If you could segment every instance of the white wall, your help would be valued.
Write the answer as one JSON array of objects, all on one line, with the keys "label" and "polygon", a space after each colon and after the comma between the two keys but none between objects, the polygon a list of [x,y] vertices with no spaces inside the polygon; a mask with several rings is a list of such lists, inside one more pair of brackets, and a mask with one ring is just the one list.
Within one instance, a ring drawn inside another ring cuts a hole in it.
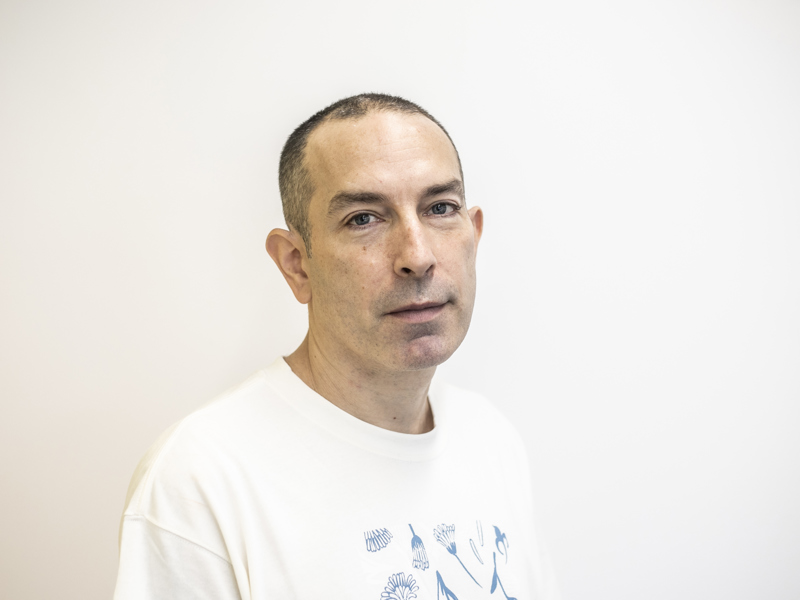
[{"label": "white wall", "polygon": [[118,522],[130,475],[138,459],[163,428],[301,341],[305,319],[262,247],[267,230],[281,223],[276,181],[277,153],[290,130],[315,110],[344,95],[370,90],[402,94],[430,109],[450,129],[463,157],[469,201],[483,205],[487,224],[479,261],[479,298],[471,335],[442,374],[490,395],[524,432],[532,455],[541,518],[566,599],[796,599],[800,592],[800,188],[800,4],[791,0],[693,0],[530,2],[367,2],[144,1],[134,2],[4,0],[0,6],[0,399],[0,598],[109,598],[115,581]]}]

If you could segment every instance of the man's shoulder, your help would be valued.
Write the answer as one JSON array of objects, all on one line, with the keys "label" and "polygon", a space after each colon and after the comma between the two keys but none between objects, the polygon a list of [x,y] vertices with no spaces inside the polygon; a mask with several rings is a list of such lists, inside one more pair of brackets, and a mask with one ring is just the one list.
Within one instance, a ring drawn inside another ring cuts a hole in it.
[{"label": "man's shoulder", "polygon": [[240,448],[259,432],[265,436],[269,436],[270,414],[275,412],[274,407],[284,404],[269,382],[269,369],[262,369],[194,411],[167,429],[149,448],[137,466],[131,481],[126,502],[126,513],[145,511],[144,504],[147,498],[151,497],[154,486],[165,486],[178,489],[214,476],[215,471],[225,467],[220,462],[241,453]]},{"label": "man's shoulder", "polygon": [[165,431],[148,453],[155,452],[161,454],[175,446],[202,442],[203,446],[211,445],[215,442],[222,442],[229,434],[238,435],[242,424],[251,422],[256,413],[263,411],[276,396],[269,384],[267,369],[262,369],[253,374],[242,382],[226,390],[192,412]]}]

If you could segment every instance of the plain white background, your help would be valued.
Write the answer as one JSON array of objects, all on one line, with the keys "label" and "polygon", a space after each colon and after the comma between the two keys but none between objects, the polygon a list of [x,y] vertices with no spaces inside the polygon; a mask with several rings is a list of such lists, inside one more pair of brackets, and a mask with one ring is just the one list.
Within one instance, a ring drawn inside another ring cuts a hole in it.
[{"label": "plain white background", "polygon": [[282,225],[276,179],[278,152],[293,127],[325,104],[361,90],[401,94],[424,105],[448,127],[462,154],[469,203],[483,206],[487,222],[479,258],[479,294],[471,334],[440,375],[489,395],[522,431],[530,449],[540,517],[566,600],[752,599],[793,600],[800,596],[800,6],[793,0],[692,0],[524,2],[367,2],[145,1],[136,2],[4,0],[0,5],[0,364],[0,597],[12,599],[98,599],[111,597],[116,574],[118,524],[129,479],[140,456],[165,427],[301,342],[306,319],[262,247],[268,230]]}]

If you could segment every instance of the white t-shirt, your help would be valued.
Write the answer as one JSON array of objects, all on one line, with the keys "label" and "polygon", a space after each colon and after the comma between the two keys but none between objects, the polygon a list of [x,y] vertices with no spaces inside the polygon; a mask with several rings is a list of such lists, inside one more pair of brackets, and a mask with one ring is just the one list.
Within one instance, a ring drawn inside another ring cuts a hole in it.
[{"label": "white t-shirt", "polygon": [[429,433],[414,435],[397,433],[368,424],[337,408],[304,384],[281,358],[169,429],[149,451],[134,473],[122,522],[116,600],[171,599],[354,599],[375,600],[516,598],[549,600],[557,598],[553,578],[534,532],[528,466],[522,442],[510,423],[480,396],[448,386],[432,386],[429,396],[436,427]]}]

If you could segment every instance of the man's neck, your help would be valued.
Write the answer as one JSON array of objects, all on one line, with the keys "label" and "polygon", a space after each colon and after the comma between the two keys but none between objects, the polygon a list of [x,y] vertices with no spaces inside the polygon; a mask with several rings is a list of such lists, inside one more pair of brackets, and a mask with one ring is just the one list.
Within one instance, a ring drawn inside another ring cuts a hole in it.
[{"label": "man's neck", "polygon": [[366,422],[385,429],[402,433],[417,434],[431,431],[434,426],[433,417],[428,398],[428,388],[436,368],[398,373],[371,370],[355,367],[333,353],[327,352],[317,344],[311,336],[307,336],[295,352],[285,358],[294,373],[313,390],[344,411]]}]

